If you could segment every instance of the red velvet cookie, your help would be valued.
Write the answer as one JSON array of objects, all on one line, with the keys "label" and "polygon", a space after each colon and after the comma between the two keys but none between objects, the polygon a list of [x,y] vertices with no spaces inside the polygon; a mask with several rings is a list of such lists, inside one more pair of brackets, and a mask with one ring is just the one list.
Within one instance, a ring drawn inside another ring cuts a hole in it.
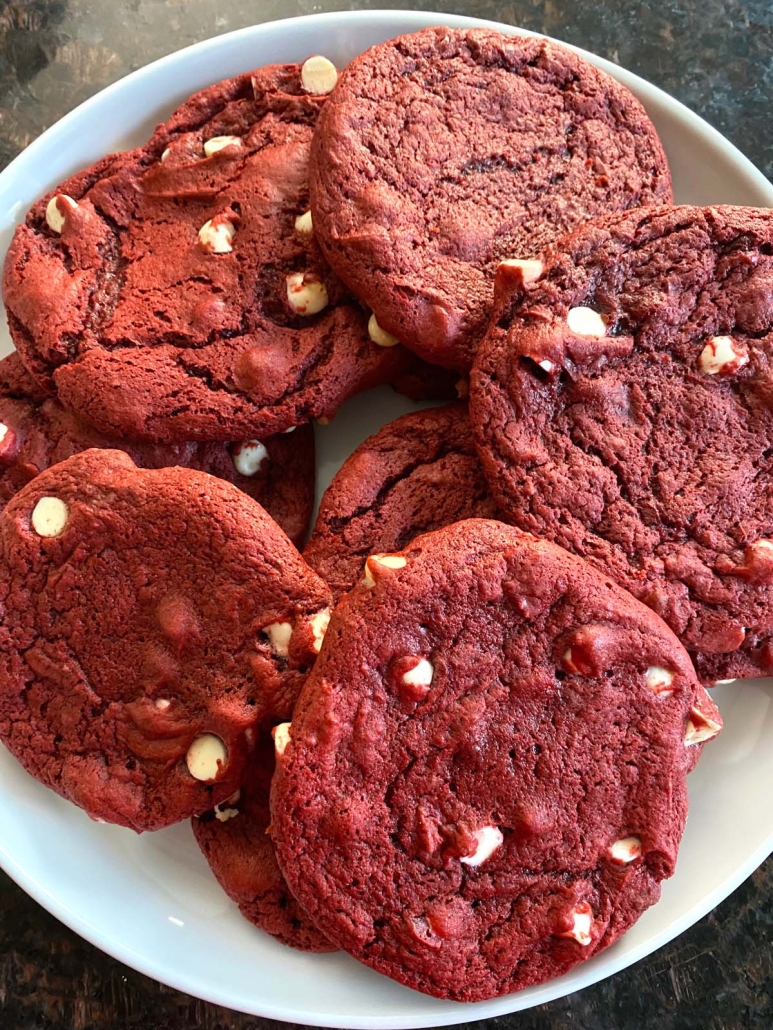
[{"label": "red velvet cookie", "polygon": [[3,286],[11,333],[28,369],[66,405],[101,431],[127,439],[163,442],[264,438],[317,417],[330,418],[350,394],[393,379],[409,358],[403,348],[378,346],[368,333],[368,317],[326,265],[316,244],[308,209],[308,157],[313,128],[325,97],[308,90],[331,88],[336,76],[307,75],[307,64],[269,67],[213,85],[185,102],[142,148],[106,158],[62,184],[57,191],[36,204],[15,234],[6,259]]},{"label": "red velvet cookie", "polygon": [[342,466],[322,498],[313,532],[303,556],[307,562],[329,585],[335,598],[351,589],[362,576],[365,560],[370,554],[400,550],[418,535],[470,517],[497,517],[496,507],[484,478],[473,440],[466,405],[456,404],[410,413],[388,424],[358,447]]},{"label": "red velvet cookie", "polygon": [[507,993],[561,975],[615,941],[659,897],[661,881],[672,874],[687,811],[686,776],[705,741],[720,731],[721,721],[678,639],[654,613],[577,557],[498,522],[469,520],[418,538],[399,554],[369,558],[365,580],[338,604],[323,648],[298,700],[291,725],[275,729],[278,761],[271,797],[272,830],[278,859],[291,890],[323,933],[357,959],[415,989],[464,1002]]},{"label": "red velvet cookie", "polygon": [[661,615],[689,649],[703,682],[773,674],[773,256],[773,211],[756,209],[675,207],[610,216],[557,242],[545,255],[541,271],[504,265],[499,274],[495,312],[473,374],[471,414],[486,475],[509,520],[588,559]]},{"label": "red velvet cookie", "polygon": [[255,725],[290,713],[304,676],[316,656],[326,620],[329,592],[261,507],[230,484],[191,469],[140,470],[123,451],[88,450],[40,474],[8,503],[0,517],[0,738],[32,775],[97,818],[142,830],[156,829],[202,812],[229,797],[241,783]]},{"label": "red velvet cookie", "polygon": [[270,822],[269,801],[270,786],[275,764],[273,743],[268,733],[262,734],[248,763],[243,784],[233,796],[214,809],[191,821],[195,838],[219,883],[249,921],[287,945],[306,951],[323,952],[335,950],[333,945],[319,932],[290,892],[276,861],[274,845],[268,832]]},{"label": "red velvet cookie", "polygon": [[74,454],[93,447],[124,450],[140,468],[180,466],[207,472],[231,483],[260,503],[298,547],[307,535],[314,505],[315,485],[315,458],[313,426],[301,426],[292,434],[280,434],[262,441],[245,441],[239,444],[187,443],[160,445],[127,442],[102,434],[88,426],[46,393],[25,370],[16,353],[0,360],[0,507],[40,472]]},{"label": "red velvet cookie", "polygon": [[320,117],[311,152],[311,205],[319,241],[331,266],[374,312],[380,326],[433,363],[468,370],[490,312],[496,266],[504,258],[534,258],[554,238],[597,214],[671,200],[670,174],[660,141],[642,106],[626,88],[575,53],[539,37],[510,36],[487,30],[428,29],[374,46],[347,67]]}]

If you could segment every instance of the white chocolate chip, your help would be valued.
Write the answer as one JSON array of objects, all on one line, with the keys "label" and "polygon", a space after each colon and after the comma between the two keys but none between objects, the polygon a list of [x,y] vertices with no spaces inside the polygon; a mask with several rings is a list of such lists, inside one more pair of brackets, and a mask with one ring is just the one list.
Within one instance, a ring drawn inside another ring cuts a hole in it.
[{"label": "white chocolate chip", "polygon": [[387,332],[380,327],[375,314],[371,314],[368,323],[368,333],[371,341],[380,346],[386,348],[392,347],[398,344],[399,340],[393,335]]},{"label": "white chocolate chip", "polygon": [[46,223],[53,232],[60,234],[64,229],[67,211],[73,210],[79,206],[71,197],[63,194],[56,195],[50,199],[47,205],[45,215]]},{"label": "white chocolate chip", "polygon": [[714,687],[715,686],[727,685],[736,682],[735,678],[731,679],[727,679],[715,681]]},{"label": "white chocolate chip", "polygon": [[155,707],[160,711],[166,711],[171,706],[171,701],[167,699],[157,699],[155,702]]},{"label": "white chocolate chip", "polygon": [[639,858],[642,854],[641,839],[635,836],[631,836],[615,841],[608,849],[608,854],[611,860],[617,864],[627,864]]},{"label": "white chocolate chip", "polygon": [[544,359],[537,362],[538,366],[546,372],[550,373],[555,367],[555,363],[548,359]]},{"label": "white chocolate chip", "polygon": [[387,554],[385,555],[371,555],[366,559],[363,579],[363,583],[366,587],[371,588],[375,586],[375,580],[374,575],[378,575],[378,567],[381,566],[392,569],[398,569],[403,567],[407,564],[407,560],[404,556]]},{"label": "white chocolate chip", "polygon": [[538,279],[542,274],[544,270],[544,265],[540,260],[534,259],[509,259],[500,262],[500,267],[503,265],[507,267],[520,269],[524,283],[529,283]]},{"label": "white chocolate chip", "polygon": [[312,216],[310,209],[302,214],[296,217],[294,225],[296,231],[300,233],[310,233],[313,231]]},{"label": "white chocolate chip", "polygon": [[732,374],[749,362],[748,348],[728,336],[715,336],[708,340],[699,357],[699,370],[707,375]]},{"label": "white chocolate chip", "polygon": [[162,153],[160,157],[160,161],[161,163],[165,162],[168,158],[171,152],[169,148],[166,148]]},{"label": "white chocolate chip", "polygon": [[213,734],[204,734],[193,741],[188,750],[186,757],[186,763],[191,776],[200,781],[215,780],[226,763],[227,752],[224,742],[217,736]]},{"label": "white chocolate chip", "polygon": [[646,671],[646,685],[648,689],[658,696],[667,697],[671,696],[674,692],[672,685],[675,677],[675,674],[669,670],[658,666],[651,666]]},{"label": "white chocolate chip", "polygon": [[255,476],[260,470],[263,464],[268,458],[268,451],[264,444],[256,439],[241,443],[232,453],[232,460],[237,473],[247,477]]},{"label": "white chocolate chip", "polygon": [[241,138],[233,135],[222,136],[214,137],[204,143],[204,151],[206,157],[210,157],[214,154],[224,149],[229,146],[234,146],[241,147],[243,142]]},{"label": "white chocolate chip", "polygon": [[57,537],[63,532],[69,518],[69,510],[66,504],[59,498],[46,496],[39,499],[31,515],[31,523],[33,528],[39,536],[48,538]]},{"label": "white chocolate chip", "polygon": [[331,617],[331,612],[329,606],[317,612],[311,619],[310,623],[313,635],[313,649],[316,653],[320,652],[322,645]]},{"label": "white chocolate chip", "polygon": [[434,673],[434,667],[427,659],[421,658],[415,666],[403,674],[401,678],[404,685],[418,687],[427,687],[431,685]]},{"label": "white chocolate chip", "polygon": [[214,807],[215,817],[219,822],[225,822],[239,815],[239,809],[234,807],[239,801],[241,793],[238,788],[229,798]]},{"label": "white chocolate chip", "polygon": [[337,83],[338,75],[336,67],[324,56],[316,55],[307,59],[303,64],[301,70],[301,81],[304,89],[314,95],[322,95],[330,93]]},{"label": "white chocolate chip", "polygon": [[580,670],[573,660],[572,647],[566,649],[562,656],[562,664],[565,670],[566,671],[572,673],[578,673]]},{"label": "white chocolate chip", "polygon": [[228,253],[233,250],[232,243],[236,233],[236,229],[233,223],[225,219],[216,220],[210,219],[199,229],[198,238],[202,248],[208,252],[218,254]]},{"label": "white chocolate chip", "polygon": [[288,302],[296,313],[307,316],[315,315],[324,309],[328,303],[328,296],[325,283],[307,273],[294,273],[286,277],[286,289]]},{"label": "white chocolate chip", "polygon": [[601,316],[591,308],[581,306],[569,309],[567,316],[567,322],[570,330],[577,335],[591,337],[602,337],[606,335],[606,326]]},{"label": "white chocolate chip", "polygon": [[284,430],[284,434],[289,434],[295,431],[297,427],[298,426],[291,426]]},{"label": "white chocolate chip", "polygon": [[289,645],[292,634],[292,625],[288,622],[275,622],[264,627],[263,631],[268,638],[272,649],[274,653],[281,657],[287,657],[289,653]]},{"label": "white chocolate chip", "polygon": [[4,441],[8,433],[8,427],[5,423],[0,423],[0,444]]},{"label": "white chocolate chip", "polygon": [[689,746],[705,742],[717,736],[721,729],[721,725],[701,713],[697,708],[693,707],[687,720],[684,745]]},{"label": "white chocolate chip", "polygon": [[274,740],[275,750],[278,757],[283,755],[291,738],[291,722],[286,722],[275,726],[272,730],[272,736]]},{"label": "white chocolate chip", "polygon": [[474,867],[480,866],[500,847],[504,839],[503,834],[497,826],[485,826],[475,832],[475,836],[478,842],[475,852],[471,855],[462,857],[459,862]]},{"label": "white chocolate chip", "polygon": [[592,943],[591,929],[593,921],[591,907],[586,903],[580,903],[572,910],[571,914],[573,921],[573,925],[571,929],[558,935],[563,938],[573,939],[582,946],[588,946]]}]

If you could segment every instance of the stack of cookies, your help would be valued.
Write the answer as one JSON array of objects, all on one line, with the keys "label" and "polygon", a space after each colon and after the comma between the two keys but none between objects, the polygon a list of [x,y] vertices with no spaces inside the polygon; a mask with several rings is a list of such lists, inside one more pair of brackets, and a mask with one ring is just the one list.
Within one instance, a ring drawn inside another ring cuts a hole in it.
[{"label": "stack of cookies", "polygon": [[[653,124],[629,91],[574,53],[543,39],[437,28],[376,45],[340,74],[324,56],[238,75],[189,99],[137,150],[108,156],[40,200],[16,232],[4,266],[4,299],[17,352],[0,364],[0,600],[0,739],[35,777],[97,818],[144,832],[192,818],[195,836],[216,877],[252,923],[288,945],[313,951],[339,949],[416,990],[465,1002],[493,997],[559,976],[617,940],[655,900],[675,865],[687,813],[686,777],[723,724],[706,686],[773,673],[773,214],[762,209],[673,207],[669,169]],[[324,496],[307,543],[314,500],[314,422],[326,424],[350,395],[388,383],[415,400],[452,400],[388,423],[347,458]]]}]

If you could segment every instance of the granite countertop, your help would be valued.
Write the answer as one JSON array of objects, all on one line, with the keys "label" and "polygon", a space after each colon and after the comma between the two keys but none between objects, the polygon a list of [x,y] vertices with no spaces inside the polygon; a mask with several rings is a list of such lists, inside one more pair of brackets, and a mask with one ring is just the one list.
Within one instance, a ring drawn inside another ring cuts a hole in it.
[{"label": "granite countertop", "polygon": [[[769,0],[668,0],[656,5],[634,0],[521,0],[479,3],[447,0],[445,9],[542,31],[605,56],[652,81],[688,105],[730,138],[767,175],[773,178],[773,134],[769,129],[773,103],[773,6]],[[112,81],[158,57],[206,37],[261,21],[352,6],[347,2],[315,3],[309,0],[22,0],[0,2],[0,164],[4,165],[51,123]],[[716,910],[665,948],[615,977],[578,994],[524,1013],[475,1025],[488,1030],[503,1026],[527,1030],[770,1030],[773,1023],[773,865],[772,858]],[[0,873],[0,1027],[4,1030],[253,1030],[283,1025],[233,1013],[170,990],[105,956],[57,922]],[[432,9],[433,4],[415,0],[392,7]],[[377,0],[357,6],[379,8],[388,5]]]}]

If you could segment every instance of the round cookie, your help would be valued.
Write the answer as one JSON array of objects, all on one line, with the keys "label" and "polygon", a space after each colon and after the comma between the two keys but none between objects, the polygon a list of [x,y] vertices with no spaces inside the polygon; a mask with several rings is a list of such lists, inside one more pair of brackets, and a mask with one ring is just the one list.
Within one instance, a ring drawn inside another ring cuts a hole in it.
[{"label": "round cookie", "polygon": [[308,93],[305,65],[270,66],[214,85],[186,101],[141,149],[108,157],[75,176],[37,203],[16,231],[5,262],[3,287],[12,335],[28,369],[68,407],[102,432],[128,439],[167,442],[263,438],[319,417],[330,418],[349,395],[393,379],[410,358],[403,348],[379,346],[368,334],[369,316],[344,288],[322,259],[308,211],[308,158],[313,129],[325,96]]},{"label": "round cookie", "polygon": [[262,505],[298,547],[306,539],[313,511],[315,490],[315,452],[313,426],[299,426],[294,433],[227,445],[220,443],[185,443],[161,445],[126,442],[100,433],[84,423],[45,392],[26,371],[15,352],[0,363],[0,509],[23,486],[44,470],[74,454],[93,447],[124,450],[140,468],[182,466],[206,472],[232,483]]},{"label": "round cookie", "polygon": [[291,724],[275,730],[278,760],[271,798],[272,830],[279,862],[292,891],[323,933],[359,960],[417,990],[461,1001],[483,1000],[559,976],[612,943],[658,898],[661,880],[672,874],[687,811],[686,776],[705,741],[720,731],[721,721],[679,641],[656,615],[575,556],[499,522],[469,520],[418,538],[401,554],[370,557],[363,582],[339,603],[332,617],[325,646],[301,693]]},{"label": "round cookie", "polygon": [[326,952],[334,950],[333,946],[314,926],[290,892],[276,861],[274,845],[268,833],[270,823],[269,800],[271,780],[275,764],[273,742],[267,733],[261,735],[249,762],[242,787],[227,801],[192,821],[194,835],[216,878],[226,893],[239,907],[245,918],[286,945],[307,951]]},{"label": "round cookie", "polygon": [[380,326],[433,363],[468,370],[490,311],[496,265],[504,258],[534,258],[556,237],[597,214],[672,200],[670,174],[660,141],[642,106],[626,88],[576,54],[541,37],[510,36],[487,30],[450,30],[438,26],[377,45],[349,64],[321,115],[311,151],[311,200],[315,229],[330,265],[375,313]]},{"label": "round cookie", "polygon": [[191,469],[141,470],[122,451],[88,450],[40,474],[8,503],[0,517],[0,739],[32,775],[97,818],[141,830],[156,829],[205,811],[228,797],[241,784],[255,726],[287,715],[319,647],[326,622],[330,593],[260,506],[230,484]]},{"label": "round cookie", "polygon": [[773,674],[773,380],[773,212],[753,209],[675,207],[610,216],[559,241],[545,254],[542,275],[526,283],[520,267],[503,265],[498,276],[495,312],[473,374],[471,414],[486,475],[509,520],[588,559],[661,615],[688,648],[703,682]]},{"label": "round cookie", "polygon": [[485,480],[473,442],[466,404],[455,404],[410,413],[384,426],[355,450],[340,469],[322,498],[314,528],[304,553],[305,560],[328,584],[336,599],[351,589],[362,576],[365,561],[369,554],[400,550],[418,535],[470,517],[497,518],[496,507]]}]

